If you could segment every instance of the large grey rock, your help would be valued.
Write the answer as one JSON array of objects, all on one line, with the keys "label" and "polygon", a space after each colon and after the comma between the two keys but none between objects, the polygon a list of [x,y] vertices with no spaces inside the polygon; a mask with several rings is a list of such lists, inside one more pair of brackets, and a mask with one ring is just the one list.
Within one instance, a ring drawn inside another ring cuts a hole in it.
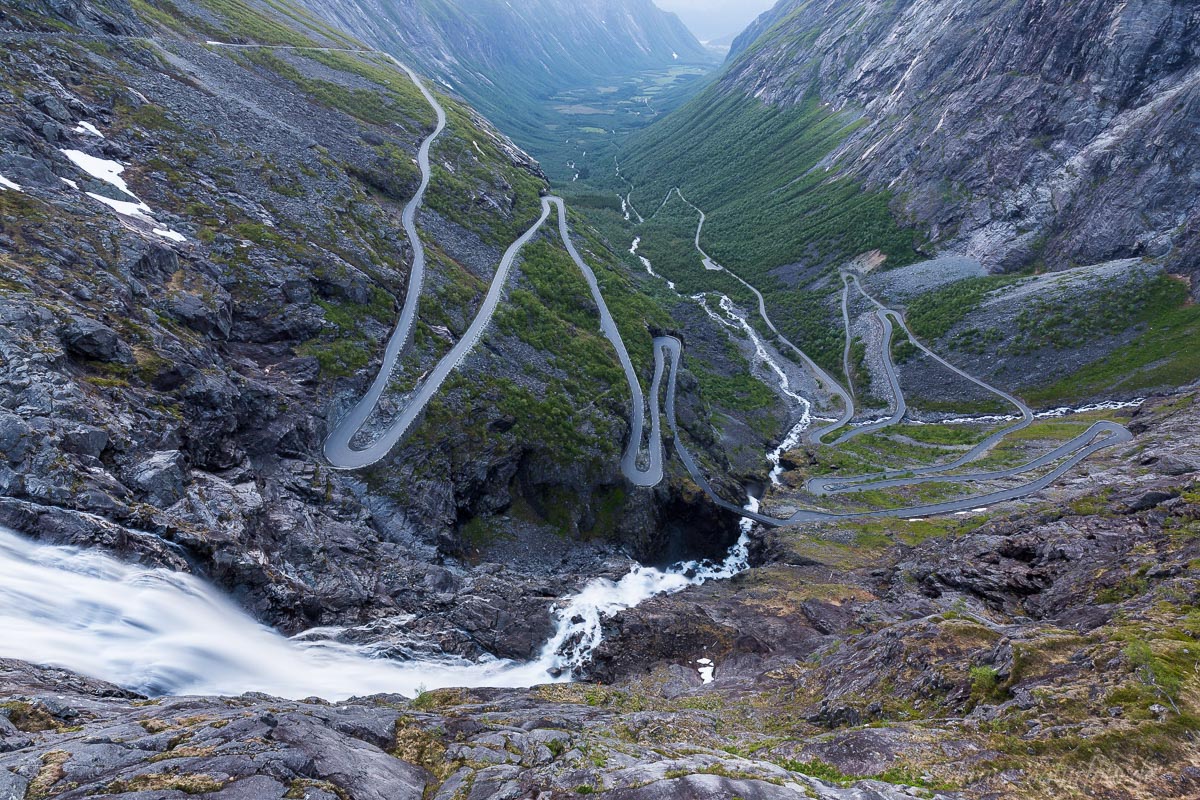
[{"label": "large grey rock", "polygon": [[113,329],[93,319],[81,316],[73,316],[60,330],[60,336],[63,344],[70,353],[81,358],[109,363],[133,364],[134,360],[132,350]]},{"label": "large grey rock", "polygon": [[147,501],[156,506],[165,507],[172,505],[183,497],[185,476],[183,455],[180,451],[172,450],[155,453],[133,467],[129,473],[127,481],[146,495]]},{"label": "large grey rock", "polygon": [[294,718],[275,727],[272,735],[275,740],[290,745],[311,758],[311,769],[316,776],[345,787],[352,797],[362,800],[420,800],[430,777],[427,772],[387,754],[376,746],[357,740],[338,737],[323,726],[304,720]]},{"label": "large grey rock", "polygon": [[10,463],[16,463],[21,461],[29,451],[30,447],[31,432],[29,427],[22,418],[10,412],[0,410],[0,457]]},{"label": "large grey rock", "polygon": [[40,92],[28,94],[25,98],[32,103],[40,110],[60,123],[68,123],[72,121],[71,114],[63,103],[57,98],[47,93]]},{"label": "large grey rock", "polygon": [[99,457],[107,445],[109,440],[108,432],[103,429],[85,425],[68,430],[63,435],[63,449],[71,453],[93,457]]}]

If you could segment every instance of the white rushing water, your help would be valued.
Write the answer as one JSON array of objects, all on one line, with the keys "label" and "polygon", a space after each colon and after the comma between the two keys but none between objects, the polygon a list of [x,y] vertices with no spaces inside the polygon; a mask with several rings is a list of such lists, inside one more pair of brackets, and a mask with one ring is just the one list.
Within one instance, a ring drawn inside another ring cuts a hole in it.
[{"label": "white rushing water", "polygon": [[[724,318],[708,306],[705,294],[700,294],[693,297],[712,319],[726,327],[739,330],[748,336],[755,348],[755,355],[758,361],[766,366],[776,375],[780,392],[793,402],[801,411],[800,417],[777,447],[766,455],[772,467],[769,477],[773,484],[779,485],[783,469],[781,463],[783,454],[797,447],[803,439],[803,435],[813,422],[811,401],[792,390],[790,378],[779,362],[771,355],[762,339],[744,315],[738,312],[734,302],[726,295],[719,295],[719,306],[725,314]],[[757,500],[754,508],[746,507],[750,510],[757,511]]]},{"label": "white rushing water", "polygon": [[196,694],[237,695],[251,690],[292,699],[317,696],[332,700],[379,693],[415,694],[422,690],[454,686],[519,687],[568,680],[572,669],[585,663],[601,640],[603,618],[650,598],[739,573],[748,567],[747,536],[743,535],[723,563],[689,562],[664,570],[638,566],[619,581],[595,579],[556,609],[556,631],[535,660],[523,663],[495,659],[477,663],[448,658],[398,662],[375,657],[370,646],[347,645],[304,635],[289,639],[253,620],[215,588],[193,575],[126,564],[94,550],[36,544],[0,527],[0,656],[62,667],[149,694]]},{"label": "white rushing water", "polygon": [[555,672],[584,664],[601,641],[603,618],[636,606],[655,596],[675,593],[713,580],[728,579],[749,568],[749,534],[744,527],[742,534],[722,562],[702,561],[683,562],[666,569],[638,566],[618,581],[601,578],[594,579],[579,593],[560,606],[556,612],[558,623],[556,632],[544,647],[539,661]]},{"label": "white rushing water", "polygon": [[676,291],[676,284],[672,281],[660,275],[654,271],[652,264],[649,259],[641,255],[638,252],[642,238],[638,237],[633,240],[629,253],[637,257],[647,272],[652,277],[663,280],[671,291]]},{"label": "white rushing water", "polygon": [[[1140,406],[1145,402],[1145,398],[1138,398],[1128,401],[1101,401],[1077,407],[1063,406],[1035,413],[1034,418],[1039,419],[1051,419],[1080,414],[1090,413],[1098,411],[1109,411],[1136,408]],[[929,423],[913,419],[911,423],[917,425],[935,424],[944,425],[993,423],[1014,421],[1021,418],[1016,415],[977,415],[944,419],[934,423]]]},{"label": "white rushing water", "polygon": [[[805,433],[814,421],[811,401],[791,389],[791,380],[778,360],[774,358],[757,332],[728,296],[719,293],[719,306],[726,316],[722,316],[708,306],[707,295],[700,293],[691,297],[715,321],[727,328],[740,331],[749,337],[755,347],[755,357],[776,375],[780,392],[802,410],[799,418],[776,448],[765,455],[772,466],[769,477],[773,484],[780,485],[783,468],[781,462],[783,454],[797,447],[801,442]],[[628,252],[639,260],[649,275],[665,281],[669,288],[678,294],[676,284],[655,272],[649,259],[639,253],[641,237],[635,237]],[[759,501],[752,497],[753,508],[749,505],[744,507],[757,513]],[[752,520],[742,518],[743,530],[748,530],[747,525],[753,526]],[[697,248],[699,243],[699,231],[697,237]],[[705,255],[706,267],[709,260]]]}]

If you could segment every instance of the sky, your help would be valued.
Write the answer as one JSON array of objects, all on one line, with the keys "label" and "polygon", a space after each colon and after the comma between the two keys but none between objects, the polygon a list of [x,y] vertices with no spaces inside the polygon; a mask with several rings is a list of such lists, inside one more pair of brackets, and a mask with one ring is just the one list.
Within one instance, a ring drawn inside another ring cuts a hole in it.
[{"label": "sky", "polygon": [[665,10],[676,12],[700,40],[710,40],[740,32],[761,13],[774,5],[776,0],[655,0],[656,4]]}]

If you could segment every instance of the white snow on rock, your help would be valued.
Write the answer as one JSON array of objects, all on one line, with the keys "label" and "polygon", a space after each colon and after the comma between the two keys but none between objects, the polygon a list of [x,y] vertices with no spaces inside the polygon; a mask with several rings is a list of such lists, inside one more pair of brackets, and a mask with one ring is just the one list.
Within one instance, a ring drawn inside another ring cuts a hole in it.
[{"label": "white snow on rock", "polygon": [[24,190],[17,184],[1,175],[0,176],[0,189],[9,190],[20,192]]},{"label": "white snow on rock", "polygon": [[[78,168],[92,177],[110,184],[129,197],[130,201],[117,200],[92,192],[86,192],[87,196],[108,206],[121,215],[153,225],[152,231],[155,235],[177,242],[185,242],[187,238],[177,232],[159,227],[151,209],[134,194],[130,190],[121,175],[127,167],[116,161],[99,158],[77,150],[65,150],[61,150]],[[65,181],[69,184],[78,188],[72,181]]]},{"label": "white snow on rock", "polygon": [[119,162],[95,157],[81,151],[65,149],[61,151],[80,169],[92,177],[110,184],[136,200],[136,196],[129,189],[124,180],[120,177],[126,167]]},{"label": "white snow on rock", "polygon": [[180,243],[188,241],[185,236],[175,231],[167,229],[154,228],[152,232],[156,235],[166,239]]},{"label": "white snow on rock", "polygon": [[79,185],[74,181],[70,179],[64,178],[60,178],[63,182],[72,188],[78,191],[80,190]]},{"label": "white snow on rock", "polygon": [[74,128],[74,132],[86,134],[101,138],[105,138],[104,134],[97,129],[93,124],[86,122],[81,122]]},{"label": "white snow on rock", "polygon": [[92,192],[86,192],[87,196],[107,205],[121,215],[136,218],[143,221],[153,223],[153,219],[150,215],[150,208],[139,202],[135,203],[117,200]]},{"label": "white snow on rock", "polygon": [[704,684],[712,683],[714,679],[715,667],[714,663],[711,659],[705,658],[700,658],[694,662],[699,665],[696,669]]}]

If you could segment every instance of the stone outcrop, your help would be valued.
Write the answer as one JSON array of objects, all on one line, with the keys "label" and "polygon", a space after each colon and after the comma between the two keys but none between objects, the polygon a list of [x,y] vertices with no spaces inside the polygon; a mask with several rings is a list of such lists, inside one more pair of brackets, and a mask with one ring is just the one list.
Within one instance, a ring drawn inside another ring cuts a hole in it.
[{"label": "stone outcrop", "polygon": [[750,94],[772,105],[791,106],[815,97],[829,109],[862,118],[858,131],[826,161],[831,170],[895,192],[895,215],[916,225],[933,242],[981,259],[988,267],[1007,269],[1042,263],[1051,268],[1144,256],[1164,259],[1172,271],[1200,276],[1199,177],[1191,167],[1200,155],[1200,20],[1191,4],[1162,0],[1136,3],[944,0],[851,3],[840,0],[795,0],[778,5],[740,36],[722,82],[725,92]]}]

